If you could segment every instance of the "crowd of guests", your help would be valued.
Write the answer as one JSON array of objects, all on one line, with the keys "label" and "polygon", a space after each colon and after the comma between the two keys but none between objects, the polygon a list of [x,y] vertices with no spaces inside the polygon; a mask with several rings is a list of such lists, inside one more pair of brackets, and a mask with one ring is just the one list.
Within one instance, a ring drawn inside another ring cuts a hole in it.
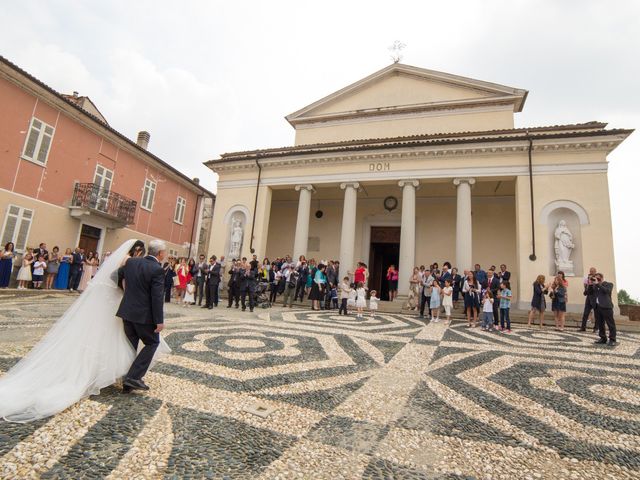
[{"label": "crowd of guests", "polygon": [[[255,254],[250,261],[244,258],[228,262],[222,257],[199,255],[199,260],[169,257],[165,263],[165,302],[177,301],[184,306],[198,305],[210,309],[217,307],[225,284],[228,292],[228,308],[254,309],[257,304],[274,305],[281,296],[283,307],[292,307],[293,303],[308,300],[312,310],[337,309],[341,316],[355,311],[357,318],[362,318],[366,309],[373,316],[377,310],[379,299],[375,290],[368,292],[369,272],[366,263],[358,262],[355,269],[340,277],[340,261],[318,261],[301,256],[295,261],[289,255],[270,261],[267,257],[260,263]],[[462,304],[468,327],[473,328],[479,324],[483,330],[511,333],[510,311],[512,296],[510,281],[511,274],[504,263],[497,269],[493,265],[486,271],[477,263],[472,270],[465,270],[461,273],[447,261],[440,268],[438,263],[414,268],[409,280],[410,287],[405,309],[415,311],[420,317],[438,323],[443,313],[447,323],[451,321],[452,311]],[[83,291],[109,252],[101,258],[96,252],[84,252],[83,248],[66,249],[63,255],[56,245],[49,253],[46,243],[41,243],[36,249],[28,248],[23,256],[17,277],[19,289],[32,288]],[[585,331],[589,317],[594,316],[594,333],[597,329],[602,343],[617,344],[611,297],[613,285],[592,267],[584,280],[585,308],[580,331]],[[556,330],[565,331],[568,282],[563,271],[559,271],[549,283],[542,274],[534,282],[528,326],[538,324],[542,329],[549,297]],[[9,241],[0,253],[0,289],[9,285],[16,255],[14,244]],[[397,297],[399,271],[391,264],[385,274],[390,302]],[[605,328],[609,329],[608,343]]]},{"label": "crowd of guests", "polygon": [[480,316],[482,330],[490,331],[495,330],[511,334],[510,310],[512,295],[510,280],[511,274],[503,263],[498,271],[494,265],[486,271],[482,269],[480,264],[476,264],[473,270],[464,270],[462,275],[448,262],[444,262],[441,270],[437,262],[426,268],[425,266],[415,267],[409,280],[410,286],[408,299],[405,308],[419,312],[420,318],[426,318],[438,323],[443,312],[447,322],[451,321],[452,310],[459,308],[461,299],[468,327],[476,327]]},{"label": "crowd of guests", "polygon": [[[65,252],[61,254],[59,246],[55,246],[49,251],[46,243],[40,243],[37,248],[27,248],[21,259],[16,279],[18,283],[18,289],[51,289],[75,291],[83,291],[96,273],[99,266],[108,256],[111,252],[106,252],[101,258],[97,252],[86,252],[81,248],[66,248]],[[7,288],[10,283],[16,257],[15,247],[13,243],[9,241],[0,253],[0,288]]]}]

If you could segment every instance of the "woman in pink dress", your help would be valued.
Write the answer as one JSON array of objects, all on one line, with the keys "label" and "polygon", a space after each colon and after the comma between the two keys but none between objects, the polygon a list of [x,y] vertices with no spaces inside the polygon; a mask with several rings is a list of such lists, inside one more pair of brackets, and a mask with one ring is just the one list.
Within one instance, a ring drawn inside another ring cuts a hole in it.
[{"label": "woman in pink dress", "polygon": [[398,283],[398,272],[395,268],[395,265],[390,265],[387,271],[386,278],[388,282],[389,297],[389,301],[393,301],[397,297]]},{"label": "woman in pink dress", "polygon": [[89,252],[84,262],[83,270],[81,279],[79,285],[78,290],[82,292],[87,288],[89,282],[92,278],[94,274],[94,269],[96,262],[95,257],[93,252]]}]

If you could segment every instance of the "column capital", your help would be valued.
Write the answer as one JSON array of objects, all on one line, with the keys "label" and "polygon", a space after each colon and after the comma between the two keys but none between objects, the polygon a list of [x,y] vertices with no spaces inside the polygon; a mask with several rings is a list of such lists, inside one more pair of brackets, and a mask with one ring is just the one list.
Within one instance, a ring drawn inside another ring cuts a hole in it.
[{"label": "column capital", "polygon": [[313,192],[314,190],[314,189],[313,185],[309,184],[300,184],[295,186],[295,191],[307,190]]},{"label": "column capital", "polygon": [[346,183],[341,183],[340,186],[341,189],[344,190],[349,187],[356,189],[358,189],[360,186],[361,185],[357,182],[344,182]]},{"label": "column capital", "polygon": [[416,188],[420,185],[420,181],[413,179],[404,179],[399,181],[398,182],[398,187],[402,187],[410,185]]},{"label": "column capital", "polygon": [[455,186],[459,186],[460,184],[465,183],[469,184],[471,186],[475,184],[477,179],[473,178],[456,178],[452,181]]}]

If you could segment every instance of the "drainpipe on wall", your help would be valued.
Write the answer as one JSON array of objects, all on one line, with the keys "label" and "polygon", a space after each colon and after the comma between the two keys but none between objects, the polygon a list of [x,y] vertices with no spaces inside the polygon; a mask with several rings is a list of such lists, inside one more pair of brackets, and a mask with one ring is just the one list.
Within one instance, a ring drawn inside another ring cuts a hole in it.
[{"label": "drainpipe on wall", "polygon": [[199,195],[198,194],[197,199],[194,211],[193,222],[191,234],[190,241],[189,245],[188,258],[191,258],[191,255],[194,238],[194,233],[197,223],[197,215],[199,210],[200,204],[203,201],[204,195]]},{"label": "drainpipe on wall", "polygon": [[258,156],[256,157],[255,162],[258,169],[258,175],[256,187],[254,205],[252,223],[250,242],[250,251],[252,254],[255,253],[255,249],[253,248],[254,232],[256,212],[257,207],[258,193],[260,184],[261,176],[261,170],[262,168],[259,162]]},{"label": "drainpipe on wall", "polygon": [[529,173],[530,195],[531,220],[532,242],[531,249],[532,247],[532,253],[528,256],[531,261],[536,261],[535,244],[536,246],[535,237],[535,227],[534,204],[533,179],[532,158],[532,148],[533,142],[528,130],[526,132],[527,139],[529,144],[528,149],[528,163]]}]

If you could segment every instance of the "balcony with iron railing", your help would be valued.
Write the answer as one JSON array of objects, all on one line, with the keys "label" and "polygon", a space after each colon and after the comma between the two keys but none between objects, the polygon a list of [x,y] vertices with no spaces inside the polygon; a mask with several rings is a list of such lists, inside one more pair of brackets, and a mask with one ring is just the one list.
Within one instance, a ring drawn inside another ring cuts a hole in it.
[{"label": "balcony with iron railing", "polygon": [[70,214],[74,217],[78,217],[90,215],[97,215],[104,218],[110,222],[114,228],[120,228],[134,223],[137,202],[133,200],[104,188],[98,184],[92,183],[77,183],[75,186],[72,200],[70,206]]}]

